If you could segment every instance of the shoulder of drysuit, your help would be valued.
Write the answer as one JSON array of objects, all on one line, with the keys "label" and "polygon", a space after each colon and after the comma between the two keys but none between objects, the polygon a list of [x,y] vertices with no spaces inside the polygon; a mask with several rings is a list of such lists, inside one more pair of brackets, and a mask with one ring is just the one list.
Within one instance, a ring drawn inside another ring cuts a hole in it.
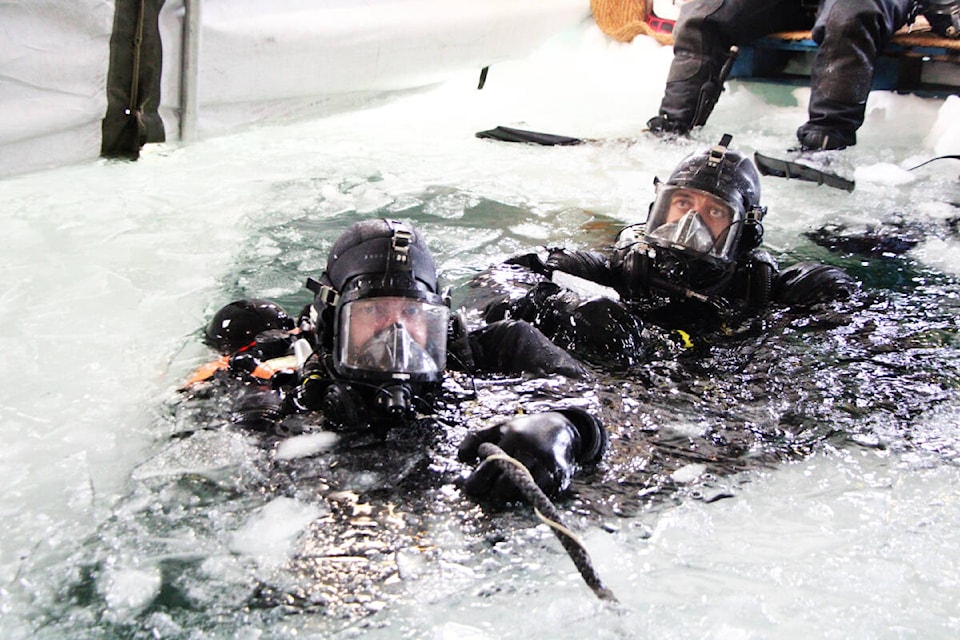
[{"label": "shoulder of drysuit", "polygon": [[810,261],[805,261],[788,266],[778,273],[774,287],[774,299],[777,303],[788,306],[802,307],[849,299],[859,290],[860,284],[844,270],[836,266]]}]

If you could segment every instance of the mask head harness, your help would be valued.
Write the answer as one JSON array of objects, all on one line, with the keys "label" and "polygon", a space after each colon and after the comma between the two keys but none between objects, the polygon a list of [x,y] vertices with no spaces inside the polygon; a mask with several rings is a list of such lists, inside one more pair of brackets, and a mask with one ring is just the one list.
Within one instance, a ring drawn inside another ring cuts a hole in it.
[{"label": "mask head harness", "polygon": [[[656,179],[657,196],[649,211],[642,237],[631,237],[625,240],[631,244],[623,264],[634,288],[644,293],[653,289],[671,296],[678,295],[706,300],[722,293],[736,271],[738,260],[761,243],[763,234],[762,220],[767,210],[759,204],[760,188],[759,174],[752,160],[729,148],[732,136],[724,133],[717,145],[707,151],[690,155],[677,166],[665,184]],[[625,248],[621,237],[621,248]]]},{"label": "mask head harness", "polygon": [[[324,404],[328,419],[337,420],[337,407],[343,408],[343,422],[392,422],[413,417],[417,409],[426,410],[445,369],[449,308],[449,300],[439,293],[434,261],[421,236],[410,226],[397,220],[379,219],[355,223],[335,243],[320,281],[309,279],[306,286],[316,293],[310,314],[318,329],[321,348],[325,347],[332,380]],[[367,413],[368,420],[353,417]]]}]

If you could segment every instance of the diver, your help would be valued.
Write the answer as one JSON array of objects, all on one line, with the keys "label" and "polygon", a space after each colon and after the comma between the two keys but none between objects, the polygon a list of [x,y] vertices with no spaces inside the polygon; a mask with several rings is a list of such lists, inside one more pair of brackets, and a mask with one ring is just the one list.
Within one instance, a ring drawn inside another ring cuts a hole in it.
[{"label": "diver", "polygon": [[[462,315],[450,314],[450,296],[440,289],[434,260],[421,234],[413,226],[396,220],[376,219],[354,223],[334,242],[322,277],[306,281],[315,298],[295,319],[272,301],[254,299],[231,302],[215,314],[206,331],[206,342],[221,353],[221,358],[194,376],[192,382],[218,375],[244,381],[233,411],[233,423],[253,430],[282,432],[285,417],[318,411],[332,430],[378,433],[404,428],[420,415],[431,414],[443,393],[442,381],[448,366],[469,372],[522,373],[580,378],[585,368],[525,320],[502,320],[468,332]],[[559,407],[551,411],[524,415],[467,435],[458,454],[463,462],[476,462],[480,445],[488,441],[524,464],[543,491],[554,497],[567,489],[577,468],[600,460],[608,439],[599,420],[580,407]],[[473,497],[501,504],[518,496],[515,486],[485,459],[465,481],[464,490]]]},{"label": "diver", "polygon": [[[761,248],[766,208],[761,205],[759,174],[752,160],[729,147],[732,137],[725,134],[713,148],[689,155],[678,164],[666,182],[655,181],[657,194],[644,223],[622,228],[611,253],[549,249],[545,259],[535,253],[512,258],[508,264],[534,271],[543,278],[522,296],[490,302],[484,309],[484,318],[492,322],[508,318],[530,321],[558,344],[585,360],[627,367],[650,359],[652,347],[682,343],[684,349],[703,345],[701,338],[731,334],[748,329],[772,303],[799,308],[846,300],[859,291],[859,284],[840,268],[813,262],[800,262],[781,271],[774,257]],[[651,326],[661,328],[659,335],[651,332]]]}]

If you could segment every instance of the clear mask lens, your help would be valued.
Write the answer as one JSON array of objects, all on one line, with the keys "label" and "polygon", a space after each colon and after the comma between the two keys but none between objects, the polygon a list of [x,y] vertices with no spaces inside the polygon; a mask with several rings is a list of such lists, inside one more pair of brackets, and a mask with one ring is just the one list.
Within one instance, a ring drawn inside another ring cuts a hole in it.
[{"label": "clear mask lens", "polygon": [[696,189],[666,185],[662,187],[646,221],[645,236],[655,244],[676,249],[682,249],[723,259],[733,258],[739,234],[738,229],[743,217],[742,213],[710,193]]},{"label": "clear mask lens", "polygon": [[713,250],[714,240],[710,231],[696,212],[688,212],[680,220],[663,224],[647,235],[651,237],[701,253],[709,253]]},{"label": "clear mask lens", "polygon": [[439,376],[445,366],[448,310],[446,306],[409,298],[389,296],[362,299],[345,304],[340,315],[340,330],[338,334],[338,369],[344,373],[352,372],[397,375]]}]

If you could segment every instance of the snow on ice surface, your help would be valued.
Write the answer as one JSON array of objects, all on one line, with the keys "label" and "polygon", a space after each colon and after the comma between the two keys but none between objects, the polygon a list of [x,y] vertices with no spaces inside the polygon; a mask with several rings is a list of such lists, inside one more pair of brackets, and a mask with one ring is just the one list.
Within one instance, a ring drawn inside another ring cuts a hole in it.
[{"label": "snow on ice surface", "polygon": [[[526,60],[492,67],[485,90],[476,92],[476,74],[400,101],[320,120],[268,127],[187,147],[148,147],[138,164],[100,162],[0,181],[6,248],[0,260],[2,345],[10,366],[0,404],[5,443],[0,453],[4,531],[0,547],[0,625],[6,637],[32,637],[64,585],[78,582],[71,555],[111,517],[135,529],[137,518],[151,514],[149,492],[140,505],[130,485],[159,481],[178,464],[193,464],[194,481],[243,486],[238,479],[258,474],[261,457],[301,459],[306,449],[266,451],[239,441],[219,452],[226,460],[192,460],[167,437],[176,430],[164,408],[183,378],[210,355],[199,343],[199,329],[221,304],[246,294],[302,301],[302,275],[319,273],[335,234],[359,216],[416,214],[446,279],[455,284],[509,255],[550,243],[581,247],[600,245],[622,224],[643,220],[656,176],[664,178],[680,158],[730,132],[742,151],[788,149],[804,116],[806,90],[731,82],[708,126],[688,140],[667,144],[641,134],[645,120],[656,112],[671,52],[641,37],[629,46],[610,42],[590,25],[557,38]],[[618,614],[595,602],[547,532],[537,528],[496,544],[489,559],[516,558],[509,576],[445,557],[440,581],[409,578],[411,589],[424,591],[377,613],[369,636],[470,637],[767,637],[794,635],[853,637],[951,637],[957,634],[956,531],[960,531],[954,401],[916,421],[928,431],[929,449],[828,452],[752,476],[733,500],[693,501],[624,521],[613,534],[594,528],[582,534],[595,563],[625,608]],[[925,267],[960,274],[957,239],[945,229],[958,194],[956,161],[932,163],[901,183],[904,169],[935,155],[960,152],[958,101],[879,93],[872,95],[859,144],[845,156],[864,176],[852,194],[792,181],[764,179],[767,240],[785,253],[819,254],[801,234],[829,221],[882,221],[894,211],[924,221],[933,232],[910,254]],[[178,545],[204,555],[201,603],[244,602],[249,587],[242,561],[227,554],[231,541],[254,554],[261,543],[286,557],[311,508],[279,498],[259,504],[244,513],[217,512],[189,502],[169,503],[213,529],[210,539],[195,540],[187,529],[169,532]],[[117,534],[116,565],[96,581],[114,619],[129,623],[156,591],[156,572],[164,559]],[[476,140],[472,133],[501,124],[607,140],[579,147],[552,149]],[[295,615],[260,630],[255,621],[241,631],[275,637],[298,628],[308,636],[317,619]],[[190,631],[154,612],[145,624],[172,637],[189,637]],[[82,608],[66,627],[108,635],[98,618]],[[457,550],[457,524],[439,522],[434,536]],[[417,575],[417,552],[397,563]],[[288,520],[289,528],[267,526],[273,517]]]}]

